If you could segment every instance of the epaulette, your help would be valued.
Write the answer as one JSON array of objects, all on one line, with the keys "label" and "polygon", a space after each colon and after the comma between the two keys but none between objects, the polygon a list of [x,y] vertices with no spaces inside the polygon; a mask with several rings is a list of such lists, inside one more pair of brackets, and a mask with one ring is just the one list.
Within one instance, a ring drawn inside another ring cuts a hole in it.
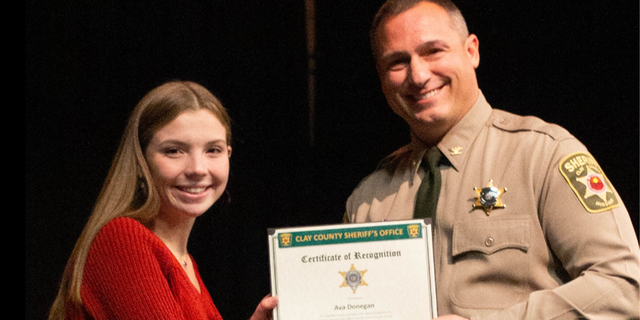
[{"label": "epaulette", "polygon": [[555,140],[560,140],[573,137],[567,130],[557,124],[549,123],[535,116],[521,116],[498,109],[494,109],[491,117],[493,126],[499,129],[510,132],[531,131],[547,135]]},{"label": "epaulette", "polygon": [[394,172],[402,163],[402,161],[408,159],[407,154],[411,154],[412,150],[410,145],[405,145],[384,158],[378,164],[376,170],[386,170],[390,172]]}]

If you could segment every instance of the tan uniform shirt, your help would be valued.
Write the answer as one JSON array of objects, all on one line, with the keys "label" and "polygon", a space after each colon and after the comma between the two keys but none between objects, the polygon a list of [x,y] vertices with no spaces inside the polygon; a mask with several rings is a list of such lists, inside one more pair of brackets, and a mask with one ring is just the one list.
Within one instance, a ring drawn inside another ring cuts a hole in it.
[{"label": "tan uniform shirt", "polygon": [[[440,315],[452,313],[477,319],[624,319],[638,317],[639,309],[638,279],[640,275],[638,241],[627,211],[613,188],[583,145],[564,129],[534,117],[522,117],[491,108],[481,93],[477,102],[459,123],[454,126],[437,146],[451,163],[441,166],[442,184],[434,226],[434,247],[438,309]],[[387,157],[376,171],[364,179],[348,199],[345,218],[354,223],[374,221],[412,219],[416,195],[424,173],[419,164],[426,148],[414,137],[411,143]],[[501,191],[506,190],[499,198],[505,207],[492,209],[488,214],[481,208],[472,208],[478,197],[474,188],[486,188],[490,181]]]}]

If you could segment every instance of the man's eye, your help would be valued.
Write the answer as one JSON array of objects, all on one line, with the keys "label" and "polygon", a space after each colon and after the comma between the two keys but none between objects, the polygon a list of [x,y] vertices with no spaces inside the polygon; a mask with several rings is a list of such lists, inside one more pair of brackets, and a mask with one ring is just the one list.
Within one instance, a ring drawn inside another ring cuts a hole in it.
[{"label": "man's eye", "polygon": [[388,69],[391,71],[400,71],[406,68],[406,64],[404,63],[400,63],[394,63],[390,65]]},{"label": "man's eye", "polygon": [[445,50],[441,48],[431,48],[426,52],[426,56],[431,58],[435,58],[438,57],[445,52]]}]

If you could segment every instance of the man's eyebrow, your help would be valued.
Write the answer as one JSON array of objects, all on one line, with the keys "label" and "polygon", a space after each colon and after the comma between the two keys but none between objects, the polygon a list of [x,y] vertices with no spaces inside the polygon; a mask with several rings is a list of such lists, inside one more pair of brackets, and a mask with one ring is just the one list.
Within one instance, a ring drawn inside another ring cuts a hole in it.
[{"label": "man's eyebrow", "polygon": [[[440,40],[431,40],[423,43],[418,46],[417,49],[418,52],[422,52],[427,51],[435,47],[440,47],[447,48],[451,47],[444,41]],[[406,56],[406,52],[402,51],[392,51],[382,55],[381,61],[390,61]]]},{"label": "man's eyebrow", "polygon": [[418,52],[431,49],[435,47],[440,47],[449,48],[449,46],[445,41],[439,40],[432,40],[424,43],[418,46]]},{"label": "man's eyebrow", "polygon": [[381,57],[380,61],[387,62],[397,60],[397,59],[406,57],[408,55],[403,51],[391,51],[393,52],[386,53]]}]

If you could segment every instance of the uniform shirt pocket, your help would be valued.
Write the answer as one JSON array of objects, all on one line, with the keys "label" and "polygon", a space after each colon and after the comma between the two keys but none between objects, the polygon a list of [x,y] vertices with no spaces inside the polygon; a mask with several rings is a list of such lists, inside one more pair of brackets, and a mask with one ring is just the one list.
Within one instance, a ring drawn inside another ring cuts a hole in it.
[{"label": "uniform shirt pocket", "polygon": [[453,278],[451,282],[451,298],[453,303],[463,308],[501,309],[525,298],[528,291],[527,279],[529,272],[529,260],[527,254],[530,242],[530,219],[526,216],[507,219],[493,219],[462,221],[455,223],[453,228],[452,247]]},{"label": "uniform shirt pocket", "polygon": [[519,219],[499,220],[471,221],[463,221],[455,223],[453,230],[452,255],[454,257],[470,251],[477,251],[486,254],[492,254],[500,250],[508,248],[518,249],[527,252],[529,245],[529,220],[527,216]]}]

